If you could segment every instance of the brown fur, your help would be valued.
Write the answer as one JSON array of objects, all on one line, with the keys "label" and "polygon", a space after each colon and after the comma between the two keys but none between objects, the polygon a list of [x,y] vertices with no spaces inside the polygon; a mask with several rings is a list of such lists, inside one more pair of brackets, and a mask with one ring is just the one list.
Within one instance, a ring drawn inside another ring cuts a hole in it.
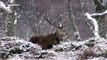
[{"label": "brown fur", "polygon": [[32,42],[32,43],[40,45],[42,48],[43,49],[49,49],[53,47],[53,45],[55,45],[59,44],[62,39],[63,36],[67,34],[61,29],[63,28],[58,28],[58,29],[55,33],[42,36],[34,36],[30,38],[30,42]]}]

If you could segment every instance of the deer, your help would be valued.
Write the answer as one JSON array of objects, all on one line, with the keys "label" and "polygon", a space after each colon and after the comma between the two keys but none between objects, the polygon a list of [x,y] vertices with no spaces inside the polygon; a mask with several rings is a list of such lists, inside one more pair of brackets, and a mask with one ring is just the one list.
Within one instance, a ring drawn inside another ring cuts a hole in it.
[{"label": "deer", "polygon": [[54,33],[46,34],[48,35],[36,36],[32,36],[29,41],[35,44],[37,44],[41,46],[41,48],[47,50],[45,49],[49,49],[53,47],[53,45],[61,44],[60,43],[60,41],[63,41],[63,37],[67,35],[67,34],[64,29],[64,27],[67,25],[63,26],[61,23],[57,26],[55,25],[50,22],[49,21],[46,17],[47,22],[55,27],[56,29]]}]

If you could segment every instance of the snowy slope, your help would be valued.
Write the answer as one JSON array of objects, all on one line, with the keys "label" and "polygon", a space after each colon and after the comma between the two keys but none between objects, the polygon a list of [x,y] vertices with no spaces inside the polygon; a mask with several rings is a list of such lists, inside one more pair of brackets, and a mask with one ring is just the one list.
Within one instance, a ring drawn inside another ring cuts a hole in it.
[{"label": "snowy slope", "polygon": [[47,50],[42,50],[40,46],[36,44],[32,44],[31,42],[27,41],[24,40],[16,37],[4,37],[0,39],[0,57],[7,60],[107,60],[107,40],[103,38],[98,39],[100,40],[95,40],[92,38],[89,39],[84,41],[77,41],[65,42],[61,42],[61,44],[55,46],[51,49]]}]

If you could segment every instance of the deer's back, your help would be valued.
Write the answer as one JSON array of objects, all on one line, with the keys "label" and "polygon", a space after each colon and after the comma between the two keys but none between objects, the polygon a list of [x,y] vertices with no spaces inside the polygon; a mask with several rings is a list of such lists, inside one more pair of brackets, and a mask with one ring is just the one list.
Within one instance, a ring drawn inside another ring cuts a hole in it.
[{"label": "deer's back", "polygon": [[34,36],[30,38],[30,42],[31,42],[35,44],[42,44],[43,39],[44,41],[44,36]]}]

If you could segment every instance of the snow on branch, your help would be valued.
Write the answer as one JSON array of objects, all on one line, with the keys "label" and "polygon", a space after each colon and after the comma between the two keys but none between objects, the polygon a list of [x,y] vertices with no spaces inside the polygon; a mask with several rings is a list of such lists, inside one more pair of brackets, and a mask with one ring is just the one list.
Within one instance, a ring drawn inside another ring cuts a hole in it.
[{"label": "snow on branch", "polygon": [[95,19],[90,15],[92,14],[86,13],[85,16],[87,16],[88,19],[92,21],[94,26],[94,30],[93,33],[96,39],[99,39],[99,29],[98,24],[96,20],[97,19]]},{"label": "snow on branch", "polygon": [[18,6],[20,6],[18,4],[14,4],[14,0],[10,0],[9,3],[11,3],[7,5],[9,6],[4,5],[6,4],[1,1],[0,2],[0,9],[2,9],[8,12],[8,13],[12,13],[12,11],[11,7]]},{"label": "snow on branch", "polygon": [[98,16],[105,15],[107,12],[107,10],[101,13],[92,13],[94,14],[85,13],[85,16],[90,20],[91,20],[94,26],[93,33],[95,37],[95,39],[99,39],[100,35],[99,34],[99,29],[97,21],[94,17],[93,19],[93,16]]},{"label": "snow on branch", "polygon": [[0,9],[1,9],[5,10],[9,12],[10,11],[8,6],[7,8],[6,6],[1,0],[0,2]]},{"label": "snow on branch", "polygon": [[107,14],[107,10],[101,13],[94,13],[90,15],[92,16],[99,16]]}]

